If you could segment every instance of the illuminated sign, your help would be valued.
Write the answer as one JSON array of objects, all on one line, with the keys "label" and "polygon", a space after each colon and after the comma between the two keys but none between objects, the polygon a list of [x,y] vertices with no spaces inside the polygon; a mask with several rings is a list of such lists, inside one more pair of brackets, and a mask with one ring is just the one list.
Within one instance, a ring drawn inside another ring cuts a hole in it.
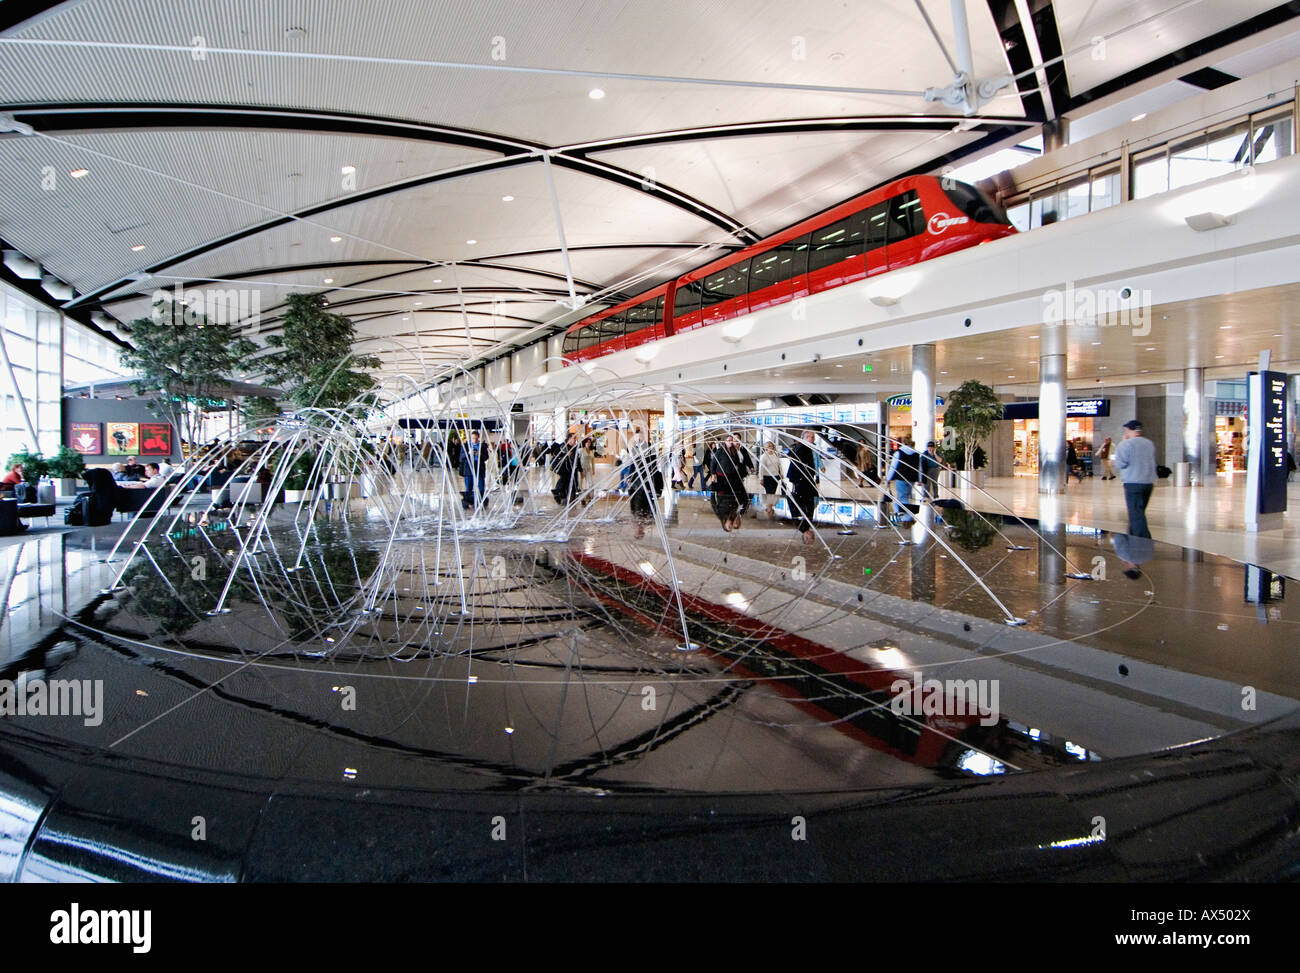
[{"label": "illuminated sign", "polygon": [[[912,405],[912,398],[911,394],[900,394],[889,397],[885,400],[888,406],[899,409],[910,409]],[[944,405],[944,400],[941,396],[936,396],[935,404],[940,407]]]}]

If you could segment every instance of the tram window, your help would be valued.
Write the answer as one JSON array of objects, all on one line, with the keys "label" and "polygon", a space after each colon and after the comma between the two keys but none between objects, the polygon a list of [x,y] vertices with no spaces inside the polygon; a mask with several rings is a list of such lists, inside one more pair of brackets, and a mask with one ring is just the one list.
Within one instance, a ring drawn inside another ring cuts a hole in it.
[{"label": "tram window", "polygon": [[728,268],[723,285],[724,296],[728,299],[734,298],[744,295],[748,289],[748,283],[751,261],[747,259]]},{"label": "tram window", "polygon": [[674,317],[680,317],[698,310],[700,306],[701,290],[699,282],[692,282],[688,284],[678,286],[675,297],[674,310]]},{"label": "tram window", "polygon": [[911,190],[889,200],[889,243],[898,242],[916,235],[924,229],[925,222],[919,198],[915,190]]},{"label": "tram window", "polygon": [[727,299],[727,285],[730,274],[729,268],[706,277],[703,282],[702,307],[708,307]]},{"label": "tram window", "polygon": [[780,252],[776,249],[758,254],[751,258],[751,266],[748,286],[750,291],[756,291],[780,281],[778,274]]},{"label": "tram window", "polygon": [[810,241],[810,235],[806,235],[781,245],[778,249],[778,260],[776,266],[776,280],[781,281],[789,280],[803,275],[807,272]]},{"label": "tram window", "polygon": [[811,237],[811,248],[809,254],[809,270],[815,270],[829,266],[864,251],[863,239],[866,216],[865,212],[860,212],[813,233]]},{"label": "tram window", "polygon": [[626,332],[631,333],[653,326],[656,321],[656,301],[652,299],[636,305],[627,312],[627,319]]},{"label": "tram window", "polygon": [[565,335],[563,346],[563,354],[567,356],[571,354],[579,349],[578,338],[577,332]]},{"label": "tram window", "polygon": [[1005,212],[993,199],[972,186],[951,180],[944,192],[961,213],[975,222],[1005,224],[1008,220]]},{"label": "tram window", "polygon": [[888,202],[882,202],[871,207],[865,211],[867,220],[865,248],[868,252],[886,244],[888,211]]}]

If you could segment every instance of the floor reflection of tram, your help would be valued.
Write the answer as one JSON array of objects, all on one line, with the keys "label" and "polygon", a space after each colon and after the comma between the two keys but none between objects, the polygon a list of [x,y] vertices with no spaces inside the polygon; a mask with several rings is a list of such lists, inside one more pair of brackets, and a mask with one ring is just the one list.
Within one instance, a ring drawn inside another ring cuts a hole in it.
[{"label": "floor reflection of tram", "polygon": [[[837,650],[774,627],[731,608],[682,591],[681,596],[694,641],[702,651],[723,662],[740,678],[759,680],[805,712],[875,749],[934,770],[962,777],[972,765],[981,773],[1002,771],[986,754],[997,755],[1011,736],[1001,719],[991,726],[982,726],[980,714],[906,716],[895,713],[890,704],[896,694],[889,687],[913,673],[871,665]],[[679,624],[670,587],[593,554],[570,552],[579,568],[596,572],[615,584],[599,587],[582,584],[581,571],[575,572],[575,581],[600,602],[655,628],[673,628]]]}]

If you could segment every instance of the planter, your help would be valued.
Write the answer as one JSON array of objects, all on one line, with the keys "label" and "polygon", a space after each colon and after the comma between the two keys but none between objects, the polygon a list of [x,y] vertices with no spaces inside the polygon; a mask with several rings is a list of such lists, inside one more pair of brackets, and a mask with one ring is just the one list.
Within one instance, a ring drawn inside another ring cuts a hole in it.
[{"label": "planter", "polygon": [[76,495],[80,481],[76,478],[64,477],[59,479],[59,485],[58,492],[60,496],[72,497]]},{"label": "planter", "polygon": [[315,490],[307,489],[295,490],[286,488],[283,492],[283,499],[286,504],[312,502],[315,498],[316,494]]},{"label": "planter", "polygon": [[354,482],[335,482],[326,485],[326,498],[332,500],[352,499],[360,497],[360,489],[358,484]]}]

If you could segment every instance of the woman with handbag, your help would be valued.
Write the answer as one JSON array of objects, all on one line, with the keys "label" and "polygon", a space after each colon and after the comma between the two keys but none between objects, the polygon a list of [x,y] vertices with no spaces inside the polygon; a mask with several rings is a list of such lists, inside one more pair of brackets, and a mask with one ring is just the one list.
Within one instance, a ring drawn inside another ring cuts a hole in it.
[{"label": "woman with handbag", "polygon": [[782,474],[780,458],[776,451],[775,443],[770,441],[765,445],[759,461],[758,473],[763,493],[762,503],[767,512],[770,519],[775,519],[775,507],[779,499],[778,493]]}]

